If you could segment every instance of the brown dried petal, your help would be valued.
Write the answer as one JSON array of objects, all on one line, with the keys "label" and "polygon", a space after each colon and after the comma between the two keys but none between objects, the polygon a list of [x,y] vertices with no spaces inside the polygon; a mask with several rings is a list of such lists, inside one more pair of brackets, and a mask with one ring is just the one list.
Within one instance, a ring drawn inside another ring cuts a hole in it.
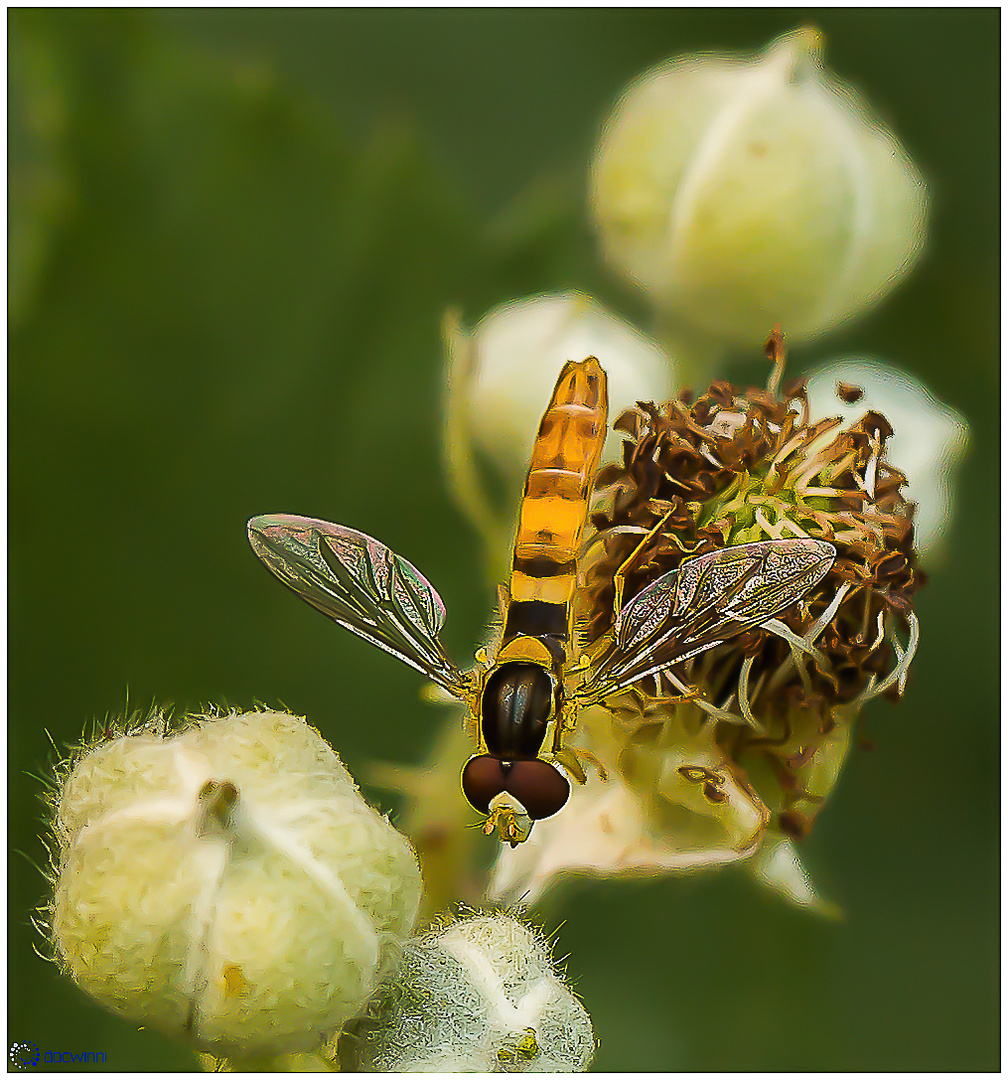
[{"label": "brown dried petal", "polygon": [[864,390],[859,386],[841,381],[836,382],[836,392],[841,401],[847,404],[853,404],[860,400],[864,394]]},{"label": "brown dried petal", "polygon": [[884,441],[893,435],[893,430],[887,419],[879,412],[872,410],[868,410],[855,426],[869,434],[878,433],[878,437]]}]

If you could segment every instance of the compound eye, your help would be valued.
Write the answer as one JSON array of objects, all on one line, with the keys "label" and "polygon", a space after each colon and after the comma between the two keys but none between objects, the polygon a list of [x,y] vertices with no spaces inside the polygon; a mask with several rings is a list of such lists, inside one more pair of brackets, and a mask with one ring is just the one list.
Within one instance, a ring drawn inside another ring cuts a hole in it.
[{"label": "compound eye", "polygon": [[482,814],[489,814],[489,802],[504,790],[507,778],[499,760],[488,755],[481,755],[472,757],[463,768],[461,782],[464,795],[472,807]]},{"label": "compound eye", "polygon": [[521,803],[534,821],[547,818],[558,812],[567,802],[570,792],[569,782],[554,766],[540,759],[525,761],[515,761],[505,776],[503,787]]}]

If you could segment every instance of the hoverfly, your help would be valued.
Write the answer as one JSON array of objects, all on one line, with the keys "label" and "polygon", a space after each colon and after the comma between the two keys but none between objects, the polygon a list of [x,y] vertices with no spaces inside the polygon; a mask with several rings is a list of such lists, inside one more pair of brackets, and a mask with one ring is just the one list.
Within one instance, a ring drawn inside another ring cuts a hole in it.
[{"label": "hoverfly", "polygon": [[586,782],[578,758],[591,756],[564,744],[564,733],[574,726],[580,708],[606,699],[770,619],[803,597],[829,570],[837,552],[829,542],[808,538],[766,540],[719,549],[688,558],[622,605],[623,576],[634,554],[616,572],[615,626],[588,652],[579,655],[572,608],[577,580],[577,559],[590,493],[607,432],[607,377],[597,358],[565,364],[537,433],[519,514],[509,585],[504,595],[503,637],[492,658],[482,649],[472,670],[464,672],[446,657],[438,638],[446,613],[438,593],[413,565],[373,538],[345,526],[291,515],[263,515],[247,523],[252,549],[284,584],[337,623],[408,664],[466,705],[478,749],[462,769],[461,782],[466,800],[486,818],[483,829],[514,846],[528,837],[534,821],[550,817],[564,806],[570,794],[569,775]]}]

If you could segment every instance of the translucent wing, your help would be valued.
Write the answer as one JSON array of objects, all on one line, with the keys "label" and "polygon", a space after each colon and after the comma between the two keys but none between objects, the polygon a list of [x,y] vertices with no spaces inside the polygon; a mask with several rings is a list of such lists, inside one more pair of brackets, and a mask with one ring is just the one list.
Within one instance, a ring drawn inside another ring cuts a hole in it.
[{"label": "translucent wing", "polygon": [[584,702],[598,701],[649,675],[668,668],[763,623],[801,598],[825,576],[835,560],[836,550],[830,543],[809,538],[797,538],[754,542],[715,550],[684,561],[678,568],[659,577],[625,605],[619,613],[608,647],[597,659],[586,682],[575,693]]},{"label": "translucent wing", "polygon": [[256,554],[277,577],[303,599],[347,629],[405,662],[457,697],[465,696],[466,677],[444,654],[437,637],[445,618],[445,608],[436,591],[416,568],[375,539],[350,528],[314,519],[288,515],[263,515],[248,522],[249,541]]}]

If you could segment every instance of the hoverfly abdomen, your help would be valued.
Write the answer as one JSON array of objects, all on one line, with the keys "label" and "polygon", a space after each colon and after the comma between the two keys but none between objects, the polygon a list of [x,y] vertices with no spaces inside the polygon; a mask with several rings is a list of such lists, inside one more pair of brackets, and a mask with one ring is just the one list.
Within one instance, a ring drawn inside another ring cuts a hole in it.
[{"label": "hoverfly abdomen", "polygon": [[504,634],[505,643],[520,634],[535,636],[549,635],[566,641],[569,631],[569,604],[576,584],[576,557],[588,509],[588,496],[606,436],[608,399],[605,373],[594,356],[583,361],[566,363],[540,425],[534,446],[519,515],[510,583],[510,602]]}]

